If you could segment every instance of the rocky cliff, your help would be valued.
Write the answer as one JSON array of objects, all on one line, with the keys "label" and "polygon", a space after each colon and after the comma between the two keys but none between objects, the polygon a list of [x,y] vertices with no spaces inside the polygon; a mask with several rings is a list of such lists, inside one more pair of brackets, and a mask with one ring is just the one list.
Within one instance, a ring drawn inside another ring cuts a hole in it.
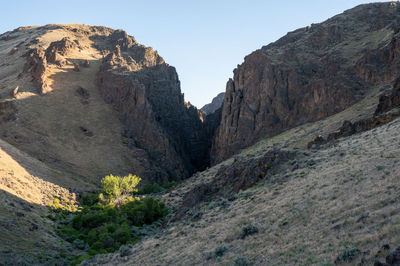
[{"label": "rocky cliff", "polygon": [[0,137],[7,142],[61,171],[86,180],[96,181],[101,177],[110,173],[120,174],[135,173],[148,180],[155,180],[162,182],[173,179],[177,180],[187,177],[195,171],[203,169],[209,160],[210,143],[198,110],[186,102],[180,90],[180,82],[174,67],[170,66],[150,47],[143,46],[125,32],[104,27],[75,24],[66,25],[48,25],[40,27],[23,27],[0,35]]},{"label": "rocky cliff", "polygon": [[196,108],[185,102],[180,90],[180,83],[175,68],[168,65],[153,49],[137,44],[133,38],[121,31],[117,31],[109,38],[104,38],[105,47],[100,47],[106,52],[112,50],[103,60],[98,77],[98,85],[101,93],[106,102],[113,104],[120,114],[121,120],[125,125],[124,136],[128,138],[131,145],[146,149],[150,158],[159,166],[159,171],[151,171],[150,175],[166,180],[187,177],[196,170],[203,168],[208,156],[208,149],[206,136],[200,116]]},{"label": "rocky cliff", "polygon": [[322,23],[309,26],[289,33],[274,43],[267,45],[245,57],[245,61],[234,70],[234,77],[227,82],[221,121],[214,140],[212,150],[212,161],[215,163],[227,158],[241,149],[253,144],[262,138],[274,136],[287,129],[309,122],[316,121],[341,111],[362,99],[370,90],[392,83],[399,74],[400,52],[400,4],[393,2],[362,5],[334,17]]},{"label": "rocky cliff", "polygon": [[221,93],[220,93],[215,97],[213,98],[211,103],[204,105],[200,110],[206,114],[206,115],[210,114],[214,112],[222,106],[224,98],[225,93],[223,92]]}]

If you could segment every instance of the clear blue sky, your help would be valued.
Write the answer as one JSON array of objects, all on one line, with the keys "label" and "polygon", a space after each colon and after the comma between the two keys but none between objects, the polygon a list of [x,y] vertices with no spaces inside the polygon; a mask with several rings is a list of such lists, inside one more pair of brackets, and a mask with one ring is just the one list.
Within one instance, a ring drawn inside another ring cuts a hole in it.
[{"label": "clear blue sky", "polygon": [[185,99],[198,107],[207,103],[220,92],[225,91],[225,86],[228,79],[233,76],[232,70],[243,61],[244,56],[261,47],[280,38],[289,31],[315,23],[321,22],[356,5],[371,2],[360,0],[287,0],[283,1],[253,0],[209,0],[194,1],[190,0],[161,0],[121,1],[83,0],[51,1],[39,0],[33,1],[23,0],[17,1],[1,1],[0,33],[11,30],[20,26],[33,25],[41,25],[53,23],[80,23],[94,25],[102,25],[117,29],[123,29],[135,37],[138,42],[156,49],[168,64],[175,66],[180,77],[182,90],[185,94]]}]

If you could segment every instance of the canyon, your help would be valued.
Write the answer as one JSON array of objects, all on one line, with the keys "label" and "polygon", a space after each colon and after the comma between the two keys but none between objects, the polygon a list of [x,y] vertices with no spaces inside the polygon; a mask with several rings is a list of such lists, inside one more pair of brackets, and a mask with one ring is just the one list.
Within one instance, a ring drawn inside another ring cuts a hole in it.
[{"label": "canyon", "polygon": [[0,240],[0,263],[21,264],[66,263],[65,255],[82,252],[55,234],[57,224],[49,218],[49,207],[56,199],[75,208],[79,207],[79,195],[99,190],[100,179],[109,174],[119,175],[136,174],[146,183],[168,184],[173,180],[177,185],[153,196],[165,202],[171,212],[157,229],[133,245],[114,253],[97,255],[85,261],[83,265],[146,265],[231,264],[247,260],[256,265],[342,263],[341,251],[349,249],[358,254],[352,262],[363,265],[380,260],[392,261],[397,251],[388,252],[399,245],[400,216],[399,207],[400,103],[400,5],[396,2],[363,4],[320,23],[298,29],[246,56],[226,84],[226,90],[199,110],[184,99],[176,69],[164,61],[157,51],[141,44],[123,30],[80,24],[56,24],[21,27],[0,35]]}]

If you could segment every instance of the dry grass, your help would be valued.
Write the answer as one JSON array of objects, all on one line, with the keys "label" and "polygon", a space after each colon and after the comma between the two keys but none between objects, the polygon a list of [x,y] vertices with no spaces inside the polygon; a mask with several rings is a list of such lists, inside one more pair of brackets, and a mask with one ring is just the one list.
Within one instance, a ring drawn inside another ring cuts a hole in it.
[{"label": "dry grass", "polygon": [[[204,202],[196,209],[204,214],[198,221],[188,219],[172,223],[156,236],[143,241],[135,246],[131,257],[120,258],[118,254],[99,257],[96,263],[131,265],[232,265],[236,256],[243,256],[256,265],[331,265],[344,248],[358,248],[362,253],[353,263],[358,263],[363,257],[367,264],[372,264],[379,248],[384,244],[399,245],[400,238],[397,233],[400,229],[400,186],[398,182],[400,175],[399,163],[400,159],[400,120],[398,119],[388,125],[341,140],[337,145],[304,154],[299,151],[296,161],[300,168],[293,171],[288,169],[259,183],[255,186],[238,194],[237,199],[229,203],[227,207],[216,206],[213,202]],[[175,190],[163,197],[168,203],[179,207],[181,196],[194,184],[217,177],[215,173],[219,165],[188,180]],[[260,232],[240,240],[240,233],[244,225],[256,225]],[[228,252],[217,260],[212,254],[216,247],[222,245],[227,246]],[[262,147],[246,152],[257,155]],[[282,175],[286,177],[285,182],[274,182],[281,179]],[[311,159],[315,163],[309,167]]]}]

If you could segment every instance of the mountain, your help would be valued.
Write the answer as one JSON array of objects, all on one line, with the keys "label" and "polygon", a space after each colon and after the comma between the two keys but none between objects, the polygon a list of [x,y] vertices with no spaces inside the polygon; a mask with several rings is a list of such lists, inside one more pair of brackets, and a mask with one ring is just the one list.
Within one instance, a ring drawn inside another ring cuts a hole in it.
[{"label": "mountain", "polygon": [[389,87],[399,75],[400,51],[399,41],[400,15],[398,2],[362,5],[334,17],[326,21],[293,31],[274,43],[267,45],[245,57],[244,62],[235,69],[233,79],[228,80],[222,114],[222,119],[214,140],[211,155],[213,163],[219,162],[266,137],[271,137],[291,128],[310,122],[314,122],[342,111],[358,102],[371,92]]},{"label": "mountain", "polygon": [[211,103],[204,105],[200,110],[204,112],[206,115],[210,114],[214,112],[222,106],[224,99],[224,97],[225,93],[223,92],[221,93],[220,93],[215,97],[213,98]]},{"label": "mountain", "polygon": [[[204,149],[205,136],[197,109],[185,102],[180,90],[180,83],[175,69],[167,64],[152,48],[141,45],[123,31],[102,27],[73,24],[66,25],[49,25],[41,27],[24,27],[2,34],[0,38],[1,60],[1,103],[2,109],[0,134],[4,140],[27,153],[56,168],[92,182],[109,173],[122,174],[133,172],[146,178],[162,182],[181,179],[202,168],[208,156],[208,151]],[[11,92],[18,87],[17,93]]]}]

